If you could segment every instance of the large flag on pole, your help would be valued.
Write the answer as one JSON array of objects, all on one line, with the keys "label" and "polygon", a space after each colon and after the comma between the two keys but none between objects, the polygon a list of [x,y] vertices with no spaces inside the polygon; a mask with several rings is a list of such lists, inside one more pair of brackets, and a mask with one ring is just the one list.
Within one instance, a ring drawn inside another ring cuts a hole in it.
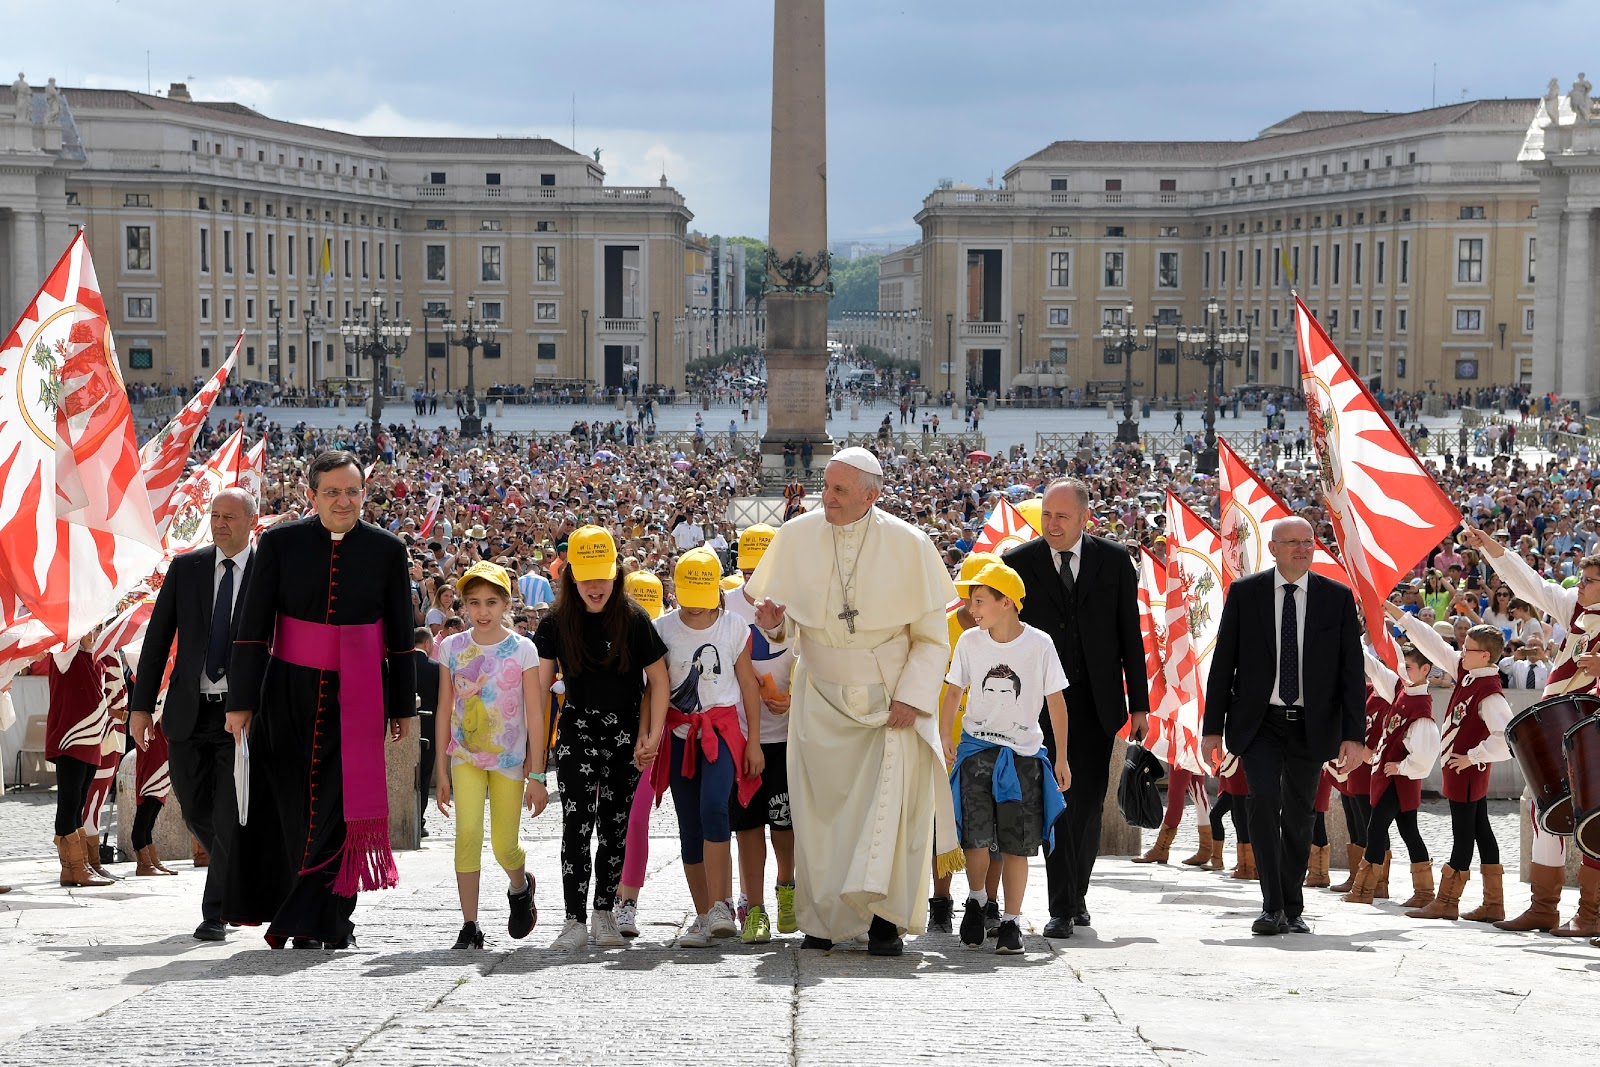
[{"label": "large flag on pole", "polygon": [[1170,759],[1176,756],[1170,725],[1178,720],[1180,700],[1170,667],[1166,611],[1167,565],[1141,546],[1138,564],[1138,605],[1146,668],[1150,712],[1144,746],[1159,757]]},{"label": "large flag on pole", "polygon": [[161,554],[126,394],[103,301],[87,246],[80,230],[0,349],[0,598],[7,623],[30,615],[62,642],[75,641],[113,610],[124,593],[153,570]]},{"label": "large flag on pole", "polygon": [[1166,627],[1170,675],[1179,700],[1175,719],[1166,725],[1168,753],[1157,752],[1167,762],[1198,773],[1210,773],[1200,759],[1205,684],[1215,646],[1223,599],[1221,543],[1216,531],[1171,491],[1167,495]]},{"label": "large flag on pole", "polygon": [[973,545],[973,552],[988,552],[999,555],[1019,545],[1036,538],[1040,535],[1015,506],[1001,496]]},{"label": "large flag on pole", "polygon": [[[1330,514],[1345,566],[1368,624],[1382,625],[1382,605],[1398,580],[1459,524],[1461,516],[1297,295],[1296,329],[1309,426],[1326,509]],[[1376,651],[1387,659],[1394,652],[1386,642]]]},{"label": "large flag on pole", "polygon": [[157,532],[164,536],[176,507],[172,500],[174,492],[182,479],[195,437],[235,366],[243,337],[241,332],[229,356],[209,381],[167,425],[141,449],[140,458]]},{"label": "large flag on pole", "polygon": [[334,284],[334,275],[332,259],[331,238],[325,238],[321,256],[319,277],[320,281],[320,287],[323,292],[332,291]]},{"label": "large flag on pole", "polygon": [[[1236,578],[1262,570],[1274,564],[1268,545],[1272,523],[1294,515],[1289,508],[1223,438],[1219,436],[1218,490],[1219,494],[1219,530],[1222,546],[1223,579],[1226,588]],[[1339,561],[1319,543],[1313,557],[1312,570],[1347,587],[1351,582]]]}]

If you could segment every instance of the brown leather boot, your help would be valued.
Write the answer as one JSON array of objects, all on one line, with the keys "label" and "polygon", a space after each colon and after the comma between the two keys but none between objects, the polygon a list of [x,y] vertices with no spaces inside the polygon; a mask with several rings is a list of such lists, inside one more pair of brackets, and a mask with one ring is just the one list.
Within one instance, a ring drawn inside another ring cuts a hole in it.
[{"label": "brown leather boot", "polygon": [[1458,871],[1446,864],[1441,871],[1439,888],[1434,899],[1422,908],[1405,912],[1408,917],[1420,919],[1443,919],[1456,920],[1459,916],[1458,906],[1462,892],[1469,878],[1469,872]]},{"label": "brown leather boot", "polygon": [[1219,837],[1212,837],[1210,856],[1204,868],[1211,871],[1222,871],[1225,865],[1224,856],[1225,840]]},{"label": "brown leather boot", "polygon": [[1326,887],[1330,885],[1330,865],[1329,860],[1330,846],[1313,846],[1310,853],[1307,874],[1303,884],[1303,888],[1315,888]]},{"label": "brown leather boot", "polygon": [[1362,846],[1351,844],[1347,844],[1347,876],[1342,882],[1329,886],[1330,891],[1343,894],[1353,888],[1355,875],[1361,863],[1364,850]]},{"label": "brown leather boot", "polygon": [[1582,864],[1579,869],[1579,901],[1577,910],[1568,922],[1552,930],[1555,936],[1574,937],[1600,935],[1600,870]]},{"label": "brown leather boot", "polygon": [[1213,848],[1213,840],[1210,826],[1208,820],[1202,819],[1199,828],[1199,845],[1196,853],[1182,861],[1183,866],[1200,867],[1206,865],[1212,856]]},{"label": "brown leather boot", "polygon": [[209,866],[209,857],[207,852],[197,839],[192,838],[192,859],[194,868],[204,868]]},{"label": "brown leather boot", "polygon": [[1564,868],[1560,866],[1532,863],[1530,869],[1530,902],[1528,908],[1520,915],[1511,919],[1494,922],[1498,929],[1513,931],[1551,931],[1560,923],[1558,909],[1565,876]]},{"label": "brown leather boot", "polygon": [[118,877],[106,869],[102,864],[100,856],[100,839],[98,835],[90,835],[86,829],[81,826],[77,832],[83,843],[84,860],[88,867],[99,877],[112,882],[121,881]]},{"label": "brown leather boot", "polygon": [[1164,865],[1168,863],[1171,844],[1175,838],[1177,828],[1163,824],[1159,829],[1157,839],[1150,849],[1143,856],[1134,857],[1131,862],[1145,864],[1158,863]]},{"label": "brown leather boot", "polygon": [[1413,893],[1401,906],[1407,908],[1420,908],[1426,906],[1435,896],[1435,885],[1431,862],[1411,863],[1411,873]]},{"label": "brown leather boot", "polygon": [[100,879],[85,863],[83,855],[83,843],[78,833],[57,837],[53,839],[58,852],[61,870],[60,875],[60,885],[70,887],[91,887],[106,886],[112,884],[109,879]]},{"label": "brown leather boot", "polygon": [[1248,843],[1241,843],[1236,846],[1236,865],[1231,874],[1233,880],[1257,880],[1258,874],[1253,855],[1252,845]]},{"label": "brown leather boot", "polygon": [[165,867],[157,854],[156,847],[153,843],[136,851],[136,876],[157,876],[176,875],[177,872]]},{"label": "brown leather boot", "polygon": [[1378,879],[1374,892],[1374,898],[1381,900],[1390,899],[1389,884],[1389,877],[1392,858],[1392,850],[1386,851],[1383,863],[1380,865]]},{"label": "brown leather boot", "polygon": [[1505,919],[1503,889],[1503,864],[1480,864],[1480,876],[1482,887],[1482,902],[1479,907],[1460,916],[1465,920],[1479,922],[1497,922]]},{"label": "brown leather boot", "polygon": [[1353,882],[1352,889],[1341,897],[1344,902],[1369,905],[1373,903],[1376,884],[1380,868],[1363,859],[1360,864]]}]

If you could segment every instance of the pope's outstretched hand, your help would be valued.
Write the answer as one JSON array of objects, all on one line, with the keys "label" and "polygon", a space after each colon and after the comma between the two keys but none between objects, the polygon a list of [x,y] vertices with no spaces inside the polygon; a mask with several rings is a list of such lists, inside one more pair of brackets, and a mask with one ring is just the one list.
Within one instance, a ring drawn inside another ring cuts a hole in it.
[{"label": "pope's outstretched hand", "polygon": [[774,603],[771,598],[765,598],[755,605],[755,620],[758,627],[764,631],[773,631],[782,626],[785,618],[785,607]]}]

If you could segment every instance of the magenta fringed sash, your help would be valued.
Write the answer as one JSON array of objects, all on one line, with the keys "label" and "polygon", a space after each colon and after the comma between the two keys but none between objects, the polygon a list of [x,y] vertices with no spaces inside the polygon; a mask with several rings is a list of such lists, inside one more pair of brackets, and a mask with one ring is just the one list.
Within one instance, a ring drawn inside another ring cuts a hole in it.
[{"label": "magenta fringed sash", "polygon": [[389,841],[387,783],[384,750],[386,734],[381,666],[384,653],[383,623],[339,625],[315,623],[279,614],[271,655],[294,665],[338,673],[343,786],[343,811],[347,827],[346,839],[338,854],[339,866],[332,889],[336,895],[350,897],[361,891],[396,887],[399,875]]}]

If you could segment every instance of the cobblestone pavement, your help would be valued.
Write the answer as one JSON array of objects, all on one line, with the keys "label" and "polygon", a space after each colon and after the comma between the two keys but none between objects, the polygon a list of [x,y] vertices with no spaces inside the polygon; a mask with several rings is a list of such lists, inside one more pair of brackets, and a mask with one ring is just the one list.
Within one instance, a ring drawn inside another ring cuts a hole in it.
[{"label": "cobblestone pavement", "polygon": [[[1124,857],[1102,857],[1089,898],[1095,924],[1062,943],[1028,935],[1020,959],[960,948],[949,934],[910,938],[901,960],[873,960],[856,944],[825,954],[799,951],[797,936],[750,948],[730,939],[704,951],[675,946],[689,908],[669,809],[658,810],[652,828],[651,873],[641,901],[641,938],[627,949],[558,954],[547,947],[560,925],[557,807],[522,828],[543,909],[533,936],[519,944],[504,933],[505,905],[492,863],[485,865],[483,919],[490,943],[484,952],[450,952],[458,924],[448,823],[432,813],[424,850],[401,854],[402,888],[363,896],[357,916],[360,950],[342,953],[268,951],[254,931],[240,930],[221,946],[192,941],[201,880],[182,862],[178,878],[132,879],[102,890],[62,890],[48,857],[11,839],[17,827],[49,823],[37,796],[0,798],[0,826],[7,834],[0,879],[17,887],[0,904],[0,1067],[96,1064],[475,1064],[487,1062],[809,1064],[910,1063],[985,1052],[1008,1063],[1111,1064],[1278,1063],[1337,1056],[1343,1064],[1450,1061],[1508,1064],[1535,1062],[1528,1035],[1538,1034],[1538,1062],[1577,1062],[1591,1051],[1572,1006],[1592,999],[1600,955],[1585,942],[1503,933],[1472,923],[1427,923],[1405,919],[1395,904],[1358,908],[1318,890],[1306,894],[1314,937],[1251,938],[1247,926],[1259,907],[1258,887],[1176,864],[1194,845],[1191,815],[1168,866],[1134,866]],[[1036,862],[1026,918],[1035,932],[1045,922],[1042,864]],[[1510,859],[1517,843],[1514,804],[1497,804],[1496,829]],[[1431,848],[1443,852],[1447,831],[1438,803],[1421,820]],[[1508,883],[1507,907],[1521,910],[1528,891]],[[1476,878],[1463,904],[1479,902]]]}]

